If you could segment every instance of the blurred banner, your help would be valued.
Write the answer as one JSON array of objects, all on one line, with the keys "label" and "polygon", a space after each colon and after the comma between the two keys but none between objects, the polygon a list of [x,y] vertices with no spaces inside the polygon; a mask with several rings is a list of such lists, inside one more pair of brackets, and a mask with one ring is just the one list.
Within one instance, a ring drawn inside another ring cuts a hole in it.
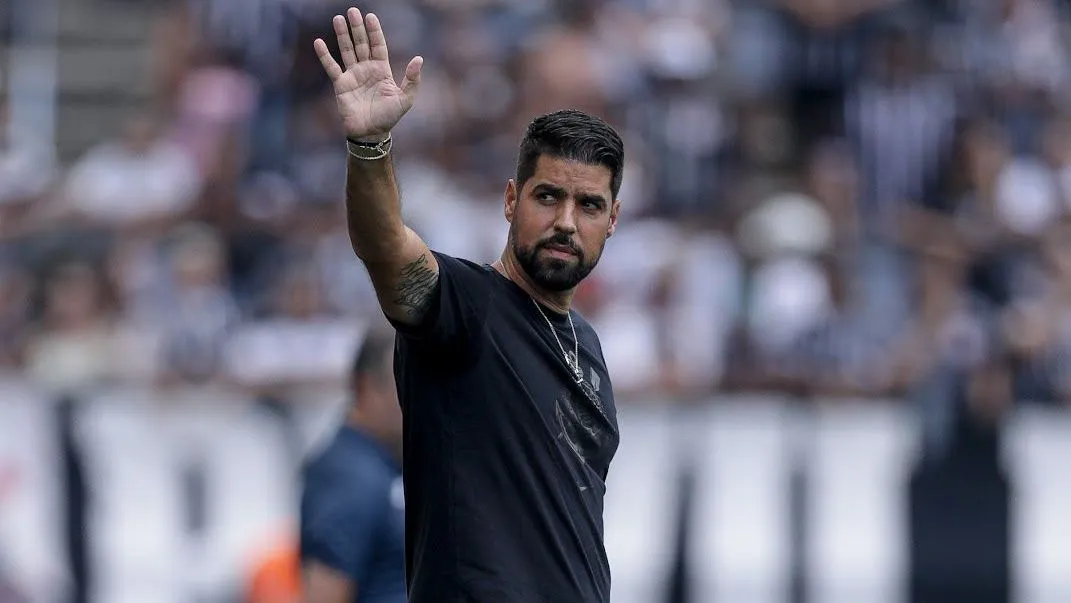
[{"label": "blurred banner", "polygon": [[[608,484],[605,533],[614,569],[614,603],[713,602],[752,603],[923,603],[942,601],[1045,603],[1071,600],[1071,484],[1066,467],[1071,455],[1071,417],[1046,411],[1020,410],[1001,432],[959,438],[943,456],[924,453],[917,416],[901,403],[846,399],[802,407],[773,395],[723,397],[691,408],[636,404],[620,408],[622,444]],[[258,402],[215,389],[101,391],[65,406],[14,380],[0,381],[0,592],[0,600],[52,603],[83,596],[92,603],[242,601],[256,559],[292,534],[300,462],[333,427],[336,404],[312,402],[297,415],[281,414]],[[83,548],[89,570],[79,577],[70,568]],[[69,483],[80,471],[84,484]]]}]

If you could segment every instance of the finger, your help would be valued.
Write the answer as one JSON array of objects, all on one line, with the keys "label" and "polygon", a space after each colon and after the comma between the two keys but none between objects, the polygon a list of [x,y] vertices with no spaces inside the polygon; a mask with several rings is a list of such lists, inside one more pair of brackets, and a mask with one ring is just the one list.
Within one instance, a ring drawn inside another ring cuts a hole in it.
[{"label": "finger", "polygon": [[357,58],[360,61],[368,60],[370,55],[368,40],[368,35],[365,28],[364,21],[359,10],[355,8],[350,8],[347,12],[347,17],[354,42],[354,47]]},{"label": "finger", "polygon": [[388,50],[387,44],[381,23],[375,14],[369,13],[366,17],[366,27],[369,43],[370,55],[373,60],[389,61]]},{"label": "finger", "polygon": [[357,61],[352,40],[351,40],[349,31],[346,25],[346,19],[340,15],[336,15],[333,19],[332,22],[344,68],[348,69],[354,65]]},{"label": "finger", "polygon": [[409,63],[406,68],[404,78],[400,88],[409,100],[411,105],[415,100],[415,96],[419,87],[421,75],[423,60],[422,56],[415,56]]},{"label": "finger", "polygon": [[342,75],[343,71],[331,55],[327,45],[322,39],[318,38],[314,42],[314,49],[325,71],[332,82]]}]

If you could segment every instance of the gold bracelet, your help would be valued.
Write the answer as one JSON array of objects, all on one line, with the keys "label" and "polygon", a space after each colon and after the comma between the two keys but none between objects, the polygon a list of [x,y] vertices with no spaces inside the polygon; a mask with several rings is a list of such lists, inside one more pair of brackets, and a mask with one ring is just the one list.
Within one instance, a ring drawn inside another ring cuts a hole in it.
[{"label": "gold bracelet", "polygon": [[365,161],[374,161],[382,159],[389,155],[392,147],[392,137],[389,133],[387,138],[376,144],[358,144],[351,140],[347,139],[347,148],[350,155],[357,159]]}]

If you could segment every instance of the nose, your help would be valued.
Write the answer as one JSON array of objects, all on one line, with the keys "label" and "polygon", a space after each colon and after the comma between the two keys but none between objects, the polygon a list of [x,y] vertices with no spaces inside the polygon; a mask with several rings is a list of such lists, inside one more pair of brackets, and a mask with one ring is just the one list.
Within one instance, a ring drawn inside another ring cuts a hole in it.
[{"label": "nose", "polygon": [[572,234],[577,231],[575,213],[578,205],[574,199],[570,198],[558,204],[556,219],[554,224],[556,230],[563,233]]}]

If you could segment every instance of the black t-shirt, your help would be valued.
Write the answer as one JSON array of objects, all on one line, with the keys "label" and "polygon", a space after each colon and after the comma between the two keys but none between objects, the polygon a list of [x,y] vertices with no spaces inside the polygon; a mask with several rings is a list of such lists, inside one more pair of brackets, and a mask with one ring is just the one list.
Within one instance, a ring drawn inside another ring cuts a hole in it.
[{"label": "black t-shirt", "polygon": [[[603,503],[606,475],[619,441],[615,406],[599,340],[591,326],[573,311],[584,381],[597,391],[598,406],[578,386],[546,321],[529,295],[492,268],[436,253],[440,281],[432,309],[418,328],[398,324],[395,371],[404,420],[404,478],[406,493],[406,571],[411,603],[606,603],[610,593],[610,571],[603,541]],[[567,317],[543,307],[563,346],[572,353],[573,340]]]}]

